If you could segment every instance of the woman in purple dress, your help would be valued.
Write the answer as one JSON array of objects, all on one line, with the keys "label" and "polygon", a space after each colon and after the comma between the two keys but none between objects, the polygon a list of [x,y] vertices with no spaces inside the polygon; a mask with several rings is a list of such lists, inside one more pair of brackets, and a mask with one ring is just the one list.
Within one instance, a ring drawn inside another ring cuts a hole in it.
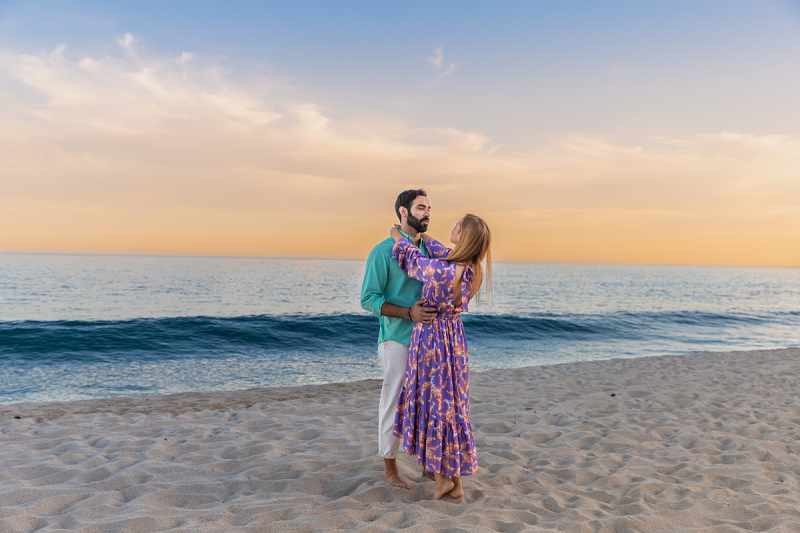
[{"label": "woman in purple dress", "polygon": [[484,280],[489,291],[491,272],[491,233],[486,223],[478,216],[467,214],[457,223],[451,234],[452,251],[423,234],[426,245],[434,258],[426,258],[413,243],[403,237],[396,227],[389,233],[395,241],[392,255],[408,275],[423,282],[422,296],[426,306],[438,308],[437,318],[430,324],[416,322],[412,334],[404,385],[399,398],[393,434],[403,439],[403,449],[407,454],[416,456],[427,472],[434,473],[435,483],[433,498],[438,499],[447,494],[455,498],[463,497],[461,476],[473,474],[477,469],[477,458],[470,421],[469,404],[468,353],[460,313],[467,311],[470,299],[477,294]]}]

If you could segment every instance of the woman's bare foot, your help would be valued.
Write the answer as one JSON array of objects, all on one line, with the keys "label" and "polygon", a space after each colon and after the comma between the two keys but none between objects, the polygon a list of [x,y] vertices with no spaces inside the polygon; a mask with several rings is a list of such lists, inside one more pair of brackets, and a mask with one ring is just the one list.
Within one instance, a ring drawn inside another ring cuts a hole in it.
[{"label": "woman's bare foot", "polygon": [[462,484],[460,476],[454,476],[450,478],[454,482],[454,487],[448,494],[451,498],[457,499],[462,498],[464,493]]},{"label": "woman's bare foot", "polygon": [[426,470],[423,466],[423,470],[422,474],[424,477],[435,481],[435,476],[433,472],[426,471]]},{"label": "woman's bare foot", "polygon": [[451,479],[447,476],[439,473],[435,473],[435,484],[433,496],[433,500],[438,500],[453,489],[455,485]]}]

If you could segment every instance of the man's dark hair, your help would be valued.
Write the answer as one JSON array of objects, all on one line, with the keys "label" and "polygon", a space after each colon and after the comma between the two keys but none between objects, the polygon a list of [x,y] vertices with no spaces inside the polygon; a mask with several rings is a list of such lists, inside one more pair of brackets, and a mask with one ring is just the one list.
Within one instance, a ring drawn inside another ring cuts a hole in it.
[{"label": "man's dark hair", "polygon": [[409,214],[414,200],[419,196],[423,196],[427,197],[427,193],[422,189],[413,189],[404,191],[398,196],[395,205],[395,209],[398,219],[402,221],[399,209],[401,206],[406,208]]}]

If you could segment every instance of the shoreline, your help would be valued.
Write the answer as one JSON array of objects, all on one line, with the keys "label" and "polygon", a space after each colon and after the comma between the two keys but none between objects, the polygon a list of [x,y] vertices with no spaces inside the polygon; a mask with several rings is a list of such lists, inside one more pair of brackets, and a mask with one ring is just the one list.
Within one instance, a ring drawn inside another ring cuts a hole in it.
[{"label": "shoreline", "polygon": [[130,397],[117,397],[59,402],[22,402],[11,404],[0,405],[0,420],[11,417],[50,419],[68,415],[106,413],[121,415],[130,413],[145,414],[164,413],[176,415],[186,412],[246,409],[256,404],[322,397],[339,397],[362,391],[380,391],[382,380],[368,379],[354,382],[245,389],[236,391],[187,392],[162,395],[150,395]]},{"label": "shoreline", "polygon": [[[253,388],[249,389],[218,391],[193,391],[160,395],[127,396],[65,401],[23,402],[8,404],[0,404],[0,420],[18,416],[23,418],[51,419],[69,415],[107,413],[121,415],[131,413],[144,414],[165,413],[174,415],[186,412],[225,410],[248,408],[256,404],[323,397],[340,397],[359,392],[381,391],[381,379],[366,379],[350,382]],[[509,368],[498,368],[469,373],[473,380],[484,374],[511,372],[515,374],[556,367],[573,367],[628,361],[665,358],[690,358],[709,356],[733,356],[743,354],[795,351],[800,357],[800,348],[788,347],[783,348],[721,352],[699,352],[684,354],[647,355],[642,357],[606,359]]]},{"label": "shoreline", "polygon": [[421,477],[415,460],[402,454],[397,459],[402,474],[414,485],[410,491],[392,488],[383,481],[383,464],[376,456],[379,380],[340,384],[68,402],[0,405],[0,531],[65,530],[83,531],[262,532],[331,530],[388,531],[411,527],[414,531],[562,531],[576,533],[623,531],[666,532],[800,531],[800,347],[774,350],[688,354],[570,363],[473,373],[470,386],[472,422],[479,463],[477,474],[464,478],[465,499],[430,501],[432,483]]}]

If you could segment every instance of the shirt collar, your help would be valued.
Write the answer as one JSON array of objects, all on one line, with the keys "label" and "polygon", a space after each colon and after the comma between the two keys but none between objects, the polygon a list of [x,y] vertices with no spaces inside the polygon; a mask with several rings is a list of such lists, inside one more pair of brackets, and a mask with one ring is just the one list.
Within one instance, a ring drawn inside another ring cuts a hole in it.
[{"label": "shirt collar", "polygon": [[[414,244],[414,240],[407,234],[401,230],[399,230],[402,236],[408,240],[413,244]],[[419,247],[421,248],[425,246],[424,242],[421,238],[420,241]]]}]

